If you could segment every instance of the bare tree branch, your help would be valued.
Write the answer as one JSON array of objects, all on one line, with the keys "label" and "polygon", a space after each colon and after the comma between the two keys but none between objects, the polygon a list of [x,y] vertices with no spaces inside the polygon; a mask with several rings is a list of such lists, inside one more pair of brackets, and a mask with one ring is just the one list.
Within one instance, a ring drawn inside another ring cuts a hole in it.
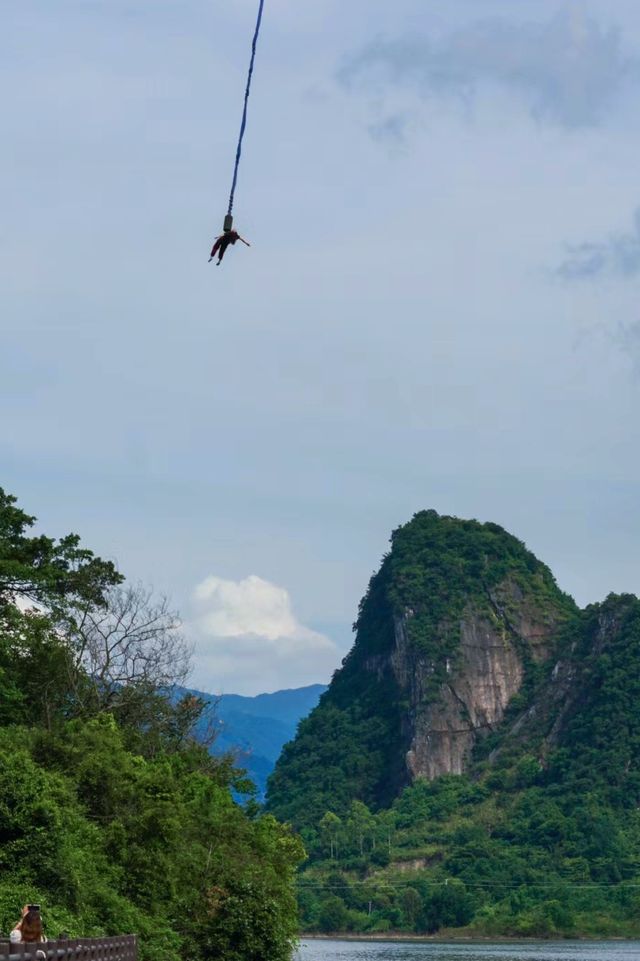
[{"label": "bare tree branch", "polygon": [[130,586],[118,585],[106,592],[106,606],[99,608],[88,606],[81,611],[71,627],[75,654],[75,668],[89,678],[87,694],[94,710],[106,710],[124,689],[132,685],[144,685],[147,689],[163,692],[185,681],[190,669],[191,649],[181,632],[181,622],[179,616],[170,606],[166,596],[155,597],[151,591],[140,584]]}]

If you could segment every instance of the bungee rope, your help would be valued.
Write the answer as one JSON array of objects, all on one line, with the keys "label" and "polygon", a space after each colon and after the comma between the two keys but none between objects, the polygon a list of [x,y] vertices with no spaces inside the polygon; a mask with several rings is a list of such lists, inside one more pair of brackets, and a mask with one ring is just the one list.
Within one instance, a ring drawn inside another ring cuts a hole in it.
[{"label": "bungee rope", "polygon": [[247,122],[248,104],[255,61],[256,51],[261,25],[265,0],[260,0],[256,25],[252,43],[251,55],[244,98],[244,102],[242,118],[234,165],[233,177],[229,200],[228,211],[224,223],[224,231],[230,231],[233,226],[233,208],[244,135]]}]

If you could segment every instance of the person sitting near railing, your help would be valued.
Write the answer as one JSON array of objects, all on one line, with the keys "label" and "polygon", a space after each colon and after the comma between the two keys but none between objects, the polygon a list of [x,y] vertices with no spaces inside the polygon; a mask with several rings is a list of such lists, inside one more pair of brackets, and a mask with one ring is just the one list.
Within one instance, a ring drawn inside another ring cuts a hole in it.
[{"label": "person sitting near railing", "polygon": [[41,943],[46,941],[43,931],[39,905],[30,904],[24,906],[22,910],[22,917],[14,927],[10,933],[10,941],[13,943]]}]

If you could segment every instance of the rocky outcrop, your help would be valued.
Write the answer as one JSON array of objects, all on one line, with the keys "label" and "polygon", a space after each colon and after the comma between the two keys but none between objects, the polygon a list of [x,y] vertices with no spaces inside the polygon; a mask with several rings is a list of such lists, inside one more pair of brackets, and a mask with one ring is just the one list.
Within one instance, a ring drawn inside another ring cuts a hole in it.
[{"label": "rocky outcrop", "polygon": [[626,617],[637,605],[637,598],[629,596],[609,599],[594,612],[586,640],[581,637],[582,649],[575,639],[555,662],[547,682],[539,688],[530,704],[503,733],[502,744],[489,755],[490,762],[495,762],[505,748],[511,749],[517,744],[520,748],[528,742],[534,743],[539,762],[545,766],[548,754],[560,744],[569,722],[580,705],[585,693],[593,682],[592,673],[593,660],[598,658],[617,642],[620,636]]},{"label": "rocky outcrop", "polygon": [[412,858],[405,860],[391,861],[390,866],[394,872],[401,874],[415,874],[416,871],[422,871],[442,861],[443,856],[442,851],[438,851],[437,853],[429,857],[424,857]]},{"label": "rocky outcrop", "polygon": [[507,580],[491,593],[486,611],[470,607],[465,612],[459,626],[459,643],[455,654],[443,665],[447,680],[433,691],[433,680],[437,665],[416,653],[410,639],[411,613],[395,618],[395,645],[389,661],[399,687],[406,694],[410,707],[405,716],[410,736],[410,746],[406,754],[406,762],[410,778],[424,777],[431,780],[443,774],[462,774],[467,767],[476,741],[497,728],[511,699],[521,689],[527,659],[538,661],[546,659],[553,648],[553,640],[560,618],[537,612],[527,595],[517,584]]},{"label": "rocky outcrop", "polygon": [[358,611],[355,642],[318,706],[300,727],[294,741],[285,747],[269,786],[269,809],[298,826],[318,823],[328,809],[343,816],[354,797],[375,808],[388,807],[412,780],[468,771],[476,743],[493,732],[500,737],[507,708],[537,665],[557,657],[558,625],[577,614],[576,604],[559,589],[551,572],[517,539],[497,525],[444,516],[430,510],[420,512],[391,534],[391,548],[372,577]]}]

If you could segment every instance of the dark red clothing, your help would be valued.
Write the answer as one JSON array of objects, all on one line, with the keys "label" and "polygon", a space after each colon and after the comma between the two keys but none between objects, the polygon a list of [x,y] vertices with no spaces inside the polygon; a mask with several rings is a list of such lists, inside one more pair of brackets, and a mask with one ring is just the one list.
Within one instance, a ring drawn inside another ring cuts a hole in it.
[{"label": "dark red clothing", "polygon": [[225,232],[216,239],[211,251],[210,259],[213,259],[217,253],[218,255],[218,264],[220,264],[229,245],[234,245],[240,237],[237,231],[232,230]]}]

